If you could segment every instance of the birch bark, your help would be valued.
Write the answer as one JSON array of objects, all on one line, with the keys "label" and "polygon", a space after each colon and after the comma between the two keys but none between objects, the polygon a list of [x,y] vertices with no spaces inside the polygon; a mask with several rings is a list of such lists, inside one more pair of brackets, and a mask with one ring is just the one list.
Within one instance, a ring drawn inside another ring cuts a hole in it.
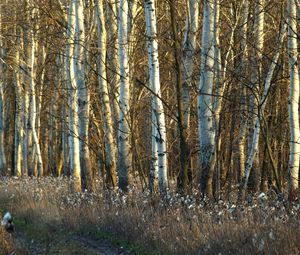
[{"label": "birch bark", "polygon": [[[148,52],[148,58],[150,78],[150,82],[151,88],[154,94],[152,97],[152,171],[150,175],[154,181],[156,176],[158,176],[158,184],[160,192],[165,192],[168,186],[167,169],[167,162],[166,131],[165,116],[163,106],[161,99],[161,90],[159,70],[158,44],[157,40],[156,13],[155,5],[154,1],[149,0],[145,0],[144,4],[146,19],[147,44]],[[150,186],[154,186],[154,182]]]},{"label": "birch bark", "polygon": [[204,5],[203,15],[202,42],[200,74],[198,105],[198,124],[200,143],[201,175],[200,184],[202,193],[212,197],[212,183],[211,162],[211,158],[214,152],[214,148],[215,132],[213,124],[213,111],[212,113],[213,105],[212,95],[214,75],[214,51],[213,44],[214,22],[214,6],[213,1],[205,0]]},{"label": "birch bark", "polygon": [[22,95],[21,97],[22,92],[20,79],[19,65],[20,67],[20,54],[19,49],[15,49],[15,58],[17,69],[15,72],[14,77],[14,81],[16,97],[15,108],[15,115],[14,120],[15,124],[14,129],[14,155],[13,175],[17,176],[21,176],[22,174],[22,138],[23,134],[22,115],[21,110],[22,112]]},{"label": "birch bark", "polygon": [[[247,122],[246,115],[247,108],[246,95],[246,88],[245,84],[247,79],[242,79],[242,83],[241,81],[240,85],[241,94],[240,99],[240,127],[238,139],[238,176],[238,180],[241,184],[245,171],[245,158],[246,151],[245,153],[246,133]],[[249,1],[245,0],[242,7],[241,16],[241,27],[240,31],[241,41],[240,47],[241,57],[239,69],[243,77],[245,77],[247,68],[247,60],[248,54],[247,43],[248,35],[247,37],[248,29],[249,3]]]},{"label": "birch bark", "polygon": [[299,174],[300,150],[300,146],[299,113],[299,83],[298,56],[297,33],[297,23],[296,4],[295,0],[288,0],[288,56],[289,60],[290,80],[289,110],[290,137],[289,170],[289,199],[293,200],[297,197],[298,190],[299,180],[298,182]]},{"label": "birch bark", "polygon": [[[36,40],[33,29],[31,29],[31,55],[29,59],[30,59],[30,95],[31,99],[30,108],[30,125],[32,134],[33,142],[34,147],[32,149],[35,154],[32,159],[33,160],[32,164],[33,170],[34,175],[42,176],[43,174],[43,164],[41,154],[38,137],[37,135],[36,128],[37,104],[36,106],[36,91],[35,89],[36,85],[35,81],[36,77],[36,53]],[[32,19],[36,17],[36,15],[34,11],[32,14]],[[34,161],[36,155],[37,161],[38,162]],[[37,173],[36,170],[36,166],[37,168]]]},{"label": "birch bark", "polygon": [[264,116],[264,110],[266,105],[267,99],[269,92],[273,75],[276,66],[279,58],[281,47],[282,44],[286,33],[286,27],[284,24],[281,29],[280,36],[279,35],[278,45],[279,45],[277,49],[270,65],[269,70],[264,83],[264,89],[263,94],[259,102],[258,107],[258,114],[255,119],[255,128],[253,134],[252,142],[250,145],[251,150],[248,154],[248,156],[246,164],[245,172],[244,191],[247,187],[249,178],[251,169],[252,169],[254,159],[257,156],[259,140],[261,125],[261,121],[263,120]]},{"label": "birch bark", "polygon": [[198,21],[199,13],[199,0],[188,0],[187,3],[186,27],[183,45],[182,67],[183,75],[182,73],[183,79],[182,92],[183,104],[184,120],[183,122],[186,129],[189,127],[190,117],[190,93],[192,85],[194,66],[194,61],[196,45],[196,36],[198,31],[199,25]]},{"label": "birch bark", "polygon": [[[0,72],[2,75],[0,79],[0,174],[4,175],[6,170],[6,157],[4,145],[4,95],[4,91],[5,81],[4,70],[5,68],[3,60],[4,58],[4,52],[3,37],[1,37],[0,40],[0,56],[1,60],[0,65]],[[2,9],[0,6],[0,30],[1,32],[2,24]]]},{"label": "birch bark", "polygon": [[[259,92],[261,80],[262,62],[262,56],[264,41],[264,20],[265,12],[264,8],[265,0],[256,0],[255,5],[255,11],[253,35],[254,39],[252,60],[251,63],[253,68],[251,78],[251,85],[250,108],[250,116],[248,122],[248,135],[247,139],[248,147],[248,151],[247,160],[250,156],[252,142],[254,133],[255,125],[255,117],[258,116]],[[258,150],[253,160],[252,167],[250,174],[249,186],[252,190],[256,191],[258,188],[260,172],[259,171],[259,160],[258,156],[259,152]]]},{"label": "birch bark", "polygon": [[80,156],[80,147],[78,127],[78,101],[77,95],[78,93],[76,85],[75,62],[75,51],[73,43],[75,42],[75,27],[76,23],[75,18],[75,0],[71,0],[69,6],[68,25],[68,29],[67,33],[68,41],[66,49],[66,74],[68,90],[69,116],[69,139],[70,161],[70,171],[73,177],[73,188],[75,192],[81,192],[81,179]]},{"label": "birch bark", "polygon": [[113,189],[117,188],[116,160],[116,150],[117,152],[116,144],[114,140],[114,133],[112,115],[111,107],[109,97],[108,85],[106,79],[107,77],[105,64],[106,62],[106,33],[104,19],[103,4],[103,0],[95,0],[95,13],[98,41],[97,39],[98,51],[97,58],[98,76],[98,80],[100,93],[100,97],[101,101],[104,126],[104,130],[105,154],[106,160],[105,164],[107,172],[110,185]]},{"label": "birch bark", "polygon": [[106,0],[106,15],[105,15],[107,26],[106,33],[107,31],[107,62],[108,66],[107,75],[110,87],[109,86],[110,92],[111,100],[110,100],[113,112],[113,116],[115,131],[118,127],[118,121],[120,113],[119,104],[119,87],[120,77],[119,73],[118,50],[118,28],[117,23],[118,19],[117,2],[112,0]]},{"label": "birch bark", "polygon": [[127,191],[129,183],[129,174],[132,168],[132,159],[131,152],[130,139],[131,133],[129,124],[130,122],[130,91],[129,72],[128,49],[128,28],[127,24],[128,20],[128,0],[120,0],[119,8],[118,31],[119,54],[120,76],[120,97],[119,101],[120,111],[119,121],[118,138],[118,151],[119,187],[122,191]]}]

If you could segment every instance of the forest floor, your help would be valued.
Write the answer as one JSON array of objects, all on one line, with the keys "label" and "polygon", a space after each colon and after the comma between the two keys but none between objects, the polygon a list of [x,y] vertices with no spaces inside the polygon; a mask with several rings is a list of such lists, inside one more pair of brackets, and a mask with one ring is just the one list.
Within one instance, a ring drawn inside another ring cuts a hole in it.
[{"label": "forest floor", "polygon": [[[149,193],[135,188],[125,195],[104,191],[100,180],[97,180],[96,193],[74,193],[70,190],[71,185],[69,178],[59,178],[47,177],[43,178],[4,178],[0,180],[0,208],[3,212],[10,211],[14,217],[16,232],[10,235],[0,230],[0,254],[31,255],[62,255],[81,254],[85,255],[108,254],[125,255],[134,254],[149,255],[162,254],[166,255],[197,254],[300,254],[300,203],[289,204],[284,198],[273,193],[267,194],[258,194],[248,198],[245,202],[239,204],[233,195],[217,202],[205,200],[199,201],[196,193],[192,196],[183,197],[178,194],[168,194],[165,198],[151,196]],[[7,252],[3,252],[6,246]]]},{"label": "forest floor", "polygon": [[47,238],[40,236],[38,231],[28,233],[29,231],[23,228],[21,231],[19,228],[14,236],[14,242],[19,246],[20,254],[37,255],[103,255],[130,255],[131,253],[126,251],[122,246],[118,246],[107,239],[97,237],[97,236],[89,234],[71,233],[56,232],[52,233],[51,238],[49,235]]}]

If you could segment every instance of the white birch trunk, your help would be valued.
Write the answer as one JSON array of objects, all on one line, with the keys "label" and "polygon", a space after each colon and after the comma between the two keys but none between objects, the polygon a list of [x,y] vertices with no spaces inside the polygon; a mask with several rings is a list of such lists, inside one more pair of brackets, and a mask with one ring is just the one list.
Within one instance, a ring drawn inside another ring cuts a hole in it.
[{"label": "white birch trunk", "polygon": [[[30,58],[31,62],[30,63],[30,95],[31,99],[30,108],[30,123],[34,147],[33,148],[35,155],[33,155],[33,161],[32,163],[34,175],[36,175],[36,171],[35,170],[37,166],[37,175],[42,177],[43,173],[43,165],[38,136],[36,130],[37,107],[36,102],[36,92],[35,88],[36,86],[35,81],[36,77],[35,73],[36,59],[35,55],[36,49],[36,41],[35,37],[34,32],[35,31],[31,30],[31,54]],[[35,162],[35,156],[37,160],[37,162]],[[35,16],[35,14],[33,14],[33,19]]]},{"label": "white birch trunk", "polygon": [[40,78],[40,86],[39,93],[37,97],[38,101],[37,106],[37,123],[36,127],[38,136],[38,138],[40,138],[41,118],[41,114],[43,95],[43,91],[45,79],[45,75],[46,67],[45,69],[46,59],[47,56],[45,46],[39,45],[40,46],[41,46],[41,52],[38,54],[41,54],[41,63],[43,67]]},{"label": "white birch trunk", "polygon": [[83,0],[75,0],[75,35],[74,48],[75,52],[73,60],[74,64],[75,82],[78,93],[78,108],[79,126],[80,148],[80,160],[81,176],[82,188],[87,190],[91,192],[93,191],[93,180],[92,173],[89,150],[89,129],[90,107],[90,97],[88,85],[85,80],[85,66],[86,58],[86,54],[85,47],[88,47],[89,44],[86,40],[85,28],[84,19],[84,5]]},{"label": "white birch trunk", "polygon": [[[238,161],[239,173],[238,171],[239,182],[241,182],[245,172],[245,158],[246,129],[247,125],[246,112],[247,108],[246,97],[246,87],[243,81],[240,84],[241,95],[240,100],[240,126],[238,140]],[[247,35],[248,27],[249,5],[249,1],[245,0],[242,6],[241,17],[241,27],[240,31],[241,43],[240,49],[241,53],[240,67],[239,67],[242,77],[245,77],[246,72],[247,68],[247,59],[248,55],[247,48],[247,41],[248,37]],[[244,81],[244,79],[241,80]]]},{"label": "white birch trunk", "polygon": [[[24,86],[24,88],[22,92],[22,116],[21,114],[22,122],[22,126],[23,130],[21,139],[22,147],[22,157],[23,155],[22,162],[22,171],[23,175],[27,175],[29,174],[29,159],[28,161],[29,155],[29,145],[28,147],[29,141],[29,129],[28,125],[29,119],[29,113],[28,115],[29,109],[29,95],[28,91],[27,86]],[[23,79],[21,80],[24,80],[24,75],[22,75]],[[30,172],[31,175],[33,173],[31,172]]]},{"label": "white birch trunk", "polygon": [[22,117],[22,95],[21,97],[22,92],[21,85],[19,68],[20,62],[20,54],[19,49],[16,49],[15,58],[17,69],[15,72],[14,79],[15,90],[16,94],[15,113],[15,117],[14,122],[15,120],[14,133],[14,169],[13,174],[16,176],[21,176],[22,174],[22,138],[23,134]]},{"label": "white birch trunk", "polygon": [[[70,172],[69,151],[70,151],[68,145],[69,132],[68,123],[68,113],[67,115],[68,107],[68,98],[64,97],[64,99],[62,103],[61,113],[60,118],[61,116],[61,127],[62,131],[61,138],[62,147],[63,159],[63,174],[66,176],[70,176]],[[65,82],[67,78],[66,63],[66,58],[60,53],[59,52],[60,64],[60,70],[59,75],[60,73],[60,79],[61,87],[65,92],[68,87]]]},{"label": "white birch trunk", "polygon": [[208,196],[212,196],[212,187],[211,183],[212,179],[211,172],[211,159],[214,152],[215,131],[213,124],[213,103],[212,96],[214,76],[214,49],[213,45],[214,21],[214,11],[213,4],[210,0],[205,0],[204,5],[204,12],[202,34],[202,42],[201,59],[199,88],[198,105],[198,125],[200,142],[201,174],[201,181],[200,181],[202,193],[206,193]]},{"label": "white birch trunk", "polygon": [[289,199],[294,200],[297,195],[298,191],[299,166],[300,158],[300,141],[299,118],[299,81],[298,58],[297,32],[296,5],[295,0],[288,0],[288,55],[289,59],[290,81],[289,109],[290,138],[290,142],[289,171]]},{"label": "white birch trunk", "polygon": [[190,118],[190,104],[191,106],[190,97],[190,93],[192,85],[194,66],[194,60],[196,45],[196,37],[198,30],[199,24],[198,20],[199,14],[199,0],[187,0],[186,28],[183,45],[183,53],[182,62],[183,78],[182,93],[183,105],[184,119],[183,123],[186,130],[189,126]]},{"label": "white birch trunk", "polygon": [[[4,144],[4,88],[5,84],[4,67],[3,58],[4,60],[4,50],[3,39],[1,36],[0,41],[0,55],[1,59],[0,66],[0,72],[2,75],[0,79],[0,174],[4,175],[6,170],[6,158]],[[0,6],[0,30],[1,32],[2,24],[2,10]]]},{"label": "white birch trunk", "polygon": [[[157,136],[156,119],[156,117],[155,110],[156,106],[153,94],[151,97],[151,166],[149,176],[149,188],[150,192],[155,193],[158,189],[158,170],[159,172],[158,163],[158,158],[156,136]],[[149,6],[145,0],[144,6],[146,26],[147,38],[148,57],[149,67],[151,62],[153,62],[152,55],[150,55],[153,49],[151,47],[150,40],[149,36],[151,36],[151,30]],[[150,73],[150,75],[149,84],[151,89],[153,90],[153,86],[152,84],[153,80]]]},{"label": "white birch trunk", "polygon": [[[264,8],[265,0],[256,0],[255,5],[254,30],[254,35],[253,33],[254,40],[252,62],[252,68],[253,66],[251,77],[250,114],[249,122],[248,125],[248,136],[247,140],[248,144],[248,153],[247,158],[249,158],[251,150],[252,142],[256,123],[255,122],[255,117],[258,116],[259,93],[261,76],[262,54],[264,42],[264,20],[265,12]],[[257,152],[252,165],[252,169],[250,178],[251,180],[251,188],[255,190],[258,188],[259,178],[259,159],[258,157],[259,153],[257,147]]]},{"label": "white birch trunk", "polygon": [[152,96],[152,167],[150,175],[155,181],[155,177],[158,176],[158,182],[160,191],[165,192],[168,186],[167,169],[167,158],[166,133],[166,129],[165,116],[163,106],[161,99],[161,89],[159,71],[158,44],[157,40],[156,17],[156,11],[154,1],[148,0],[144,1],[145,8],[146,24],[147,36],[148,58],[150,78],[150,82],[151,88],[154,93]]},{"label": "white birch trunk", "polygon": [[81,192],[81,179],[80,156],[80,152],[79,154],[80,147],[78,127],[78,109],[77,96],[78,92],[76,86],[75,61],[74,50],[75,28],[75,0],[71,0],[69,8],[68,25],[68,43],[66,49],[66,72],[68,89],[69,115],[69,138],[70,160],[70,171],[73,177],[73,188],[75,192]]},{"label": "white birch trunk", "polygon": [[286,25],[283,25],[281,30],[280,33],[280,37],[278,41],[278,45],[279,45],[274,56],[273,57],[264,85],[264,89],[263,94],[259,102],[258,109],[258,114],[255,119],[255,128],[253,134],[252,142],[250,145],[251,150],[248,154],[245,171],[245,176],[244,189],[246,189],[248,184],[249,175],[253,165],[253,162],[258,150],[260,132],[261,122],[263,120],[264,116],[264,110],[266,105],[267,99],[269,92],[273,75],[275,69],[279,58],[281,47],[284,38],[286,33]]},{"label": "white birch trunk", "polygon": [[109,176],[109,181],[112,185],[113,189],[117,188],[116,160],[116,153],[117,149],[116,144],[114,140],[114,134],[113,125],[112,114],[109,97],[108,85],[106,81],[107,76],[105,62],[106,64],[106,35],[104,19],[103,4],[103,0],[96,0],[95,10],[95,14],[98,40],[97,39],[98,49],[97,59],[98,75],[98,80],[100,93],[100,97],[101,101],[104,126],[104,133],[105,153],[106,161],[105,163],[107,172]]},{"label": "white birch trunk", "polygon": [[119,123],[118,138],[118,158],[119,180],[119,186],[122,190],[126,191],[129,184],[129,173],[131,172],[132,164],[131,148],[130,143],[131,133],[129,125],[130,121],[130,88],[129,73],[128,50],[128,28],[127,24],[128,16],[128,0],[120,0],[118,32],[119,52],[120,78],[120,103],[119,101],[120,109]]}]

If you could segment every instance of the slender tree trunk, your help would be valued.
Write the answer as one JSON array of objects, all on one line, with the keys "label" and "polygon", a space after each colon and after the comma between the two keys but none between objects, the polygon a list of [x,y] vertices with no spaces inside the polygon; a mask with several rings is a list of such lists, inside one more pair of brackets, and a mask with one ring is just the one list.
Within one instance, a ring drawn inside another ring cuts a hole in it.
[{"label": "slender tree trunk", "polygon": [[[5,76],[4,64],[1,60],[0,67],[0,72],[2,75],[0,79],[0,175],[4,175],[6,171],[6,157],[4,145],[5,134],[4,121],[5,116],[4,115],[4,96]],[[1,36],[0,41],[0,56],[3,61],[4,58],[4,46],[3,39]],[[0,6],[0,30],[1,32],[2,24],[2,9]]]},{"label": "slender tree trunk", "polygon": [[[250,107],[248,123],[248,136],[247,140],[248,144],[248,152],[247,159],[251,157],[250,153],[253,139],[255,126],[256,122],[256,116],[258,116],[259,92],[261,80],[262,64],[262,54],[264,42],[264,15],[265,11],[264,8],[265,0],[256,0],[255,3],[254,29],[253,34],[254,39],[252,60],[251,62],[253,69],[251,75],[251,84]],[[258,148],[256,154],[253,160],[251,173],[249,177],[249,188],[254,191],[257,191],[259,186],[260,173],[259,162],[259,153]]]},{"label": "slender tree trunk", "polygon": [[56,175],[57,166],[56,157],[57,149],[56,151],[57,139],[57,124],[56,126],[57,110],[58,95],[57,89],[54,93],[53,97],[51,98],[50,113],[50,122],[49,143],[48,151],[49,157],[49,162],[50,172],[54,175]]},{"label": "slender tree trunk", "polygon": [[13,149],[14,155],[13,175],[17,176],[21,176],[22,174],[22,138],[23,132],[22,117],[21,113],[22,109],[22,98],[21,93],[22,95],[20,76],[19,70],[20,60],[20,54],[19,49],[16,49],[15,58],[17,69],[15,72],[14,78],[15,88],[16,99],[15,106],[15,116],[14,123],[15,121],[14,132],[14,151]]},{"label": "slender tree trunk", "polygon": [[295,199],[298,193],[298,189],[299,181],[298,182],[299,174],[300,150],[300,146],[299,113],[299,84],[298,55],[297,48],[298,50],[297,39],[297,28],[296,5],[295,0],[288,0],[288,55],[289,59],[290,81],[289,109],[290,138],[289,171],[289,198],[291,201]]},{"label": "slender tree trunk", "polygon": [[198,125],[200,142],[201,176],[200,184],[202,193],[212,197],[212,182],[211,159],[214,152],[215,132],[213,124],[213,102],[212,97],[214,74],[214,51],[213,44],[214,22],[214,4],[208,0],[204,0],[204,7],[202,35],[202,42],[200,76],[199,88],[198,105]]},{"label": "slender tree trunk", "polygon": [[107,26],[107,44],[108,42],[107,49],[107,78],[109,82],[110,86],[110,94],[111,100],[110,100],[113,112],[112,113],[114,125],[116,131],[118,127],[118,121],[120,113],[119,100],[119,87],[120,77],[119,73],[118,50],[118,28],[117,24],[118,16],[118,12],[116,6],[117,1],[111,0],[106,0],[106,15],[105,15]]},{"label": "slender tree trunk", "polygon": [[178,179],[177,186],[179,191],[184,194],[187,194],[188,182],[188,177],[189,155],[187,141],[187,127],[184,123],[184,108],[183,92],[182,75],[181,54],[178,35],[177,26],[175,7],[175,2],[170,0],[169,2],[171,17],[171,22],[173,37],[175,62],[175,66],[177,74],[176,84],[177,106],[177,124],[179,133],[180,153],[180,173]]},{"label": "slender tree trunk", "polygon": [[[241,184],[245,171],[245,158],[246,130],[247,124],[246,113],[247,109],[246,96],[246,88],[245,84],[246,80],[242,78],[242,82],[240,84],[241,95],[240,98],[240,126],[238,138],[238,180]],[[241,43],[240,49],[241,53],[240,68],[241,77],[245,77],[247,68],[247,41],[248,37],[247,35],[248,27],[249,5],[249,1],[245,0],[243,7],[242,5],[241,20],[241,27],[240,31]]]},{"label": "slender tree trunk", "polygon": [[119,54],[120,76],[120,97],[119,101],[120,109],[119,123],[118,136],[118,159],[119,181],[119,188],[123,190],[123,191],[127,191],[129,183],[129,174],[132,168],[132,161],[130,141],[131,133],[129,125],[130,121],[130,94],[129,73],[128,50],[128,28],[127,24],[128,16],[128,0],[120,0],[119,8],[118,31]]},{"label": "slender tree trunk", "polygon": [[106,71],[105,63],[106,53],[106,35],[104,19],[103,4],[103,0],[95,1],[95,2],[95,15],[97,28],[98,44],[98,54],[97,58],[98,76],[98,80],[100,93],[100,97],[101,101],[104,126],[104,132],[105,136],[104,138],[105,154],[106,160],[105,164],[108,176],[110,186],[115,190],[117,187],[116,157],[117,148],[114,139],[114,134],[112,114],[109,97],[108,86],[106,79],[107,78]]},{"label": "slender tree trunk", "polygon": [[[38,137],[37,135],[36,128],[37,105],[36,104],[36,94],[35,85],[36,87],[35,81],[36,77],[35,72],[36,74],[35,67],[36,59],[35,55],[36,47],[36,41],[35,37],[34,32],[35,31],[31,30],[31,46],[30,67],[30,95],[31,99],[30,108],[30,123],[33,141],[33,152],[37,154],[33,155],[32,162],[34,176],[42,176],[43,174],[43,164],[41,154]],[[35,160],[34,161],[35,155],[37,159],[37,165],[36,167]],[[35,17],[34,13],[32,17]],[[37,169],[37,173],[36,171],[35,169]]]},{"label": "slender tree trunk", "polygon": [[[153,159],[157,157],[158,176],[158,180],[159,188],[160,192],[165,192],[168,186],[167,169],[167,160],[166,137],[166,131],[165,116],[163,106],[161,99],[161,90],[159,70],[158,44],[157,39],[156,16],[156,10],[155,6],[154,1],[145,0],[144,2],[147,24],[146,22],[147,38],[148,54],[148,58],[150,77],[150,82],[154,95],[151,96],[153,101],[152,105],[154,113],[152,120],[153,122],[155,115],[155,121],[153,126],[151,127],[155,129],[155,132],[152,131],[156,138],[151,141],[156,143],[156,145],[152,145],[152,149],[157,149],[156,153],[152,157]],[[156,166],[155,162],[151,163]]]},{"label": "slender tree trunk", "polygon": [[248,152],[248,156],[246,164],[245,173],[244,189],[246,189],[248,185],[248,182],[251,170],[258,150],[260,132],[261,126],[261,121],[263,120],[265,105],[266,107],[267,98],[270,88],[273,75],[276,66],[279,58],[281,48],[280,46],[282,45],[284,37],[286,33],[286,27],[284,24],[283,26],[280,33],[280,37],[278,41],[279,46],[272,60],[264,85],[264,89],[263,94],[259,102],[258,107],[258,116],[256,116],[255,121],[255,128],[253,134],[253,138],[252,142],[250,146],[251,150]]},{"label": "slender tree trunk", "polygon": [[182,75],[183,79],[182,90],[183,105],[184,117],[184,124],[186,129],[188,129],[190,120],[190,104],[191,106],[190,97],[190,93],[192,85],[193,77],[194,65],[194,61],[196,46],[196,37],[198,30],[199,24],[198,20],[199,14],[199,0],[187,0],[186,28],[183,45],[182,68]]},{"label": "slender tree trunk", "polygon": [[75,25],[74,56],[73,60],[74,64],[75,80],[76,88],[78,92],[78,109],[79,125],[80,147],[80,163],[82,183],[82,188],[87,190],[91,192],[94,190],[93,177],[91,166],[89,150],[89,128],[90,100],[90,96],[88,86],[85,80],[85,50],[83,45],[85,44],[84,12],[83,0],[76,0],[74,6],[75,4]]},{"label": "slender tree trunk", "polygon": [[73,179],[73,188],[75,192],[81,192],[81,176],[80,159],[80,155],[79,151],[80,147],[78,128],[78,99],[77,95],[78,93],[75,81],[76,81],[75,66],[76,63],[74,50],[75,28],[75,7],[75,0],[71,0],[70,2],[68,20],[68,43],[66,49],[66,73],[68,89],[69,116],[69,139],[70,161],[70,171],[72,175]]}]

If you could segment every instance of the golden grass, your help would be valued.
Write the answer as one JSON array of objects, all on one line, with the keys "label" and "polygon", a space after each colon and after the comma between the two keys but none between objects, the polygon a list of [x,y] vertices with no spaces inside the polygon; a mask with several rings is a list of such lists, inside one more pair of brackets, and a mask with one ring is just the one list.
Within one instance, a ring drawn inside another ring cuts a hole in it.
[{"label": "golden grass", "polygon": [[272,198],[268,201],[255,201],[250,204],[236,204],[222,201],[218,203],[205,203],[197,202],[192,198],[183,198],[175,194],[166,199],[154,198],[145,193],[133,192],[126,196],[114,195],[107,191],[103,191],[99,186],[95,194],[71,194],[68,179],[58,179],[46,178],[41,180],[27,179],[25,183],[20,180],[5,180],[2,185],[6,192],[0,193],[0,206],[10,210],[16,217],[20,228],[32,229],[26,233],[33,238],[40,237],[40,241],[49,242],[62,231],[66,233],[73,232],[105,236],[107,233],[111,240],[124,240],[133,246],[138,254],[300,254],[300,235],[299,209],[296,205],[287,208],[285,201],[278,201]]}]

